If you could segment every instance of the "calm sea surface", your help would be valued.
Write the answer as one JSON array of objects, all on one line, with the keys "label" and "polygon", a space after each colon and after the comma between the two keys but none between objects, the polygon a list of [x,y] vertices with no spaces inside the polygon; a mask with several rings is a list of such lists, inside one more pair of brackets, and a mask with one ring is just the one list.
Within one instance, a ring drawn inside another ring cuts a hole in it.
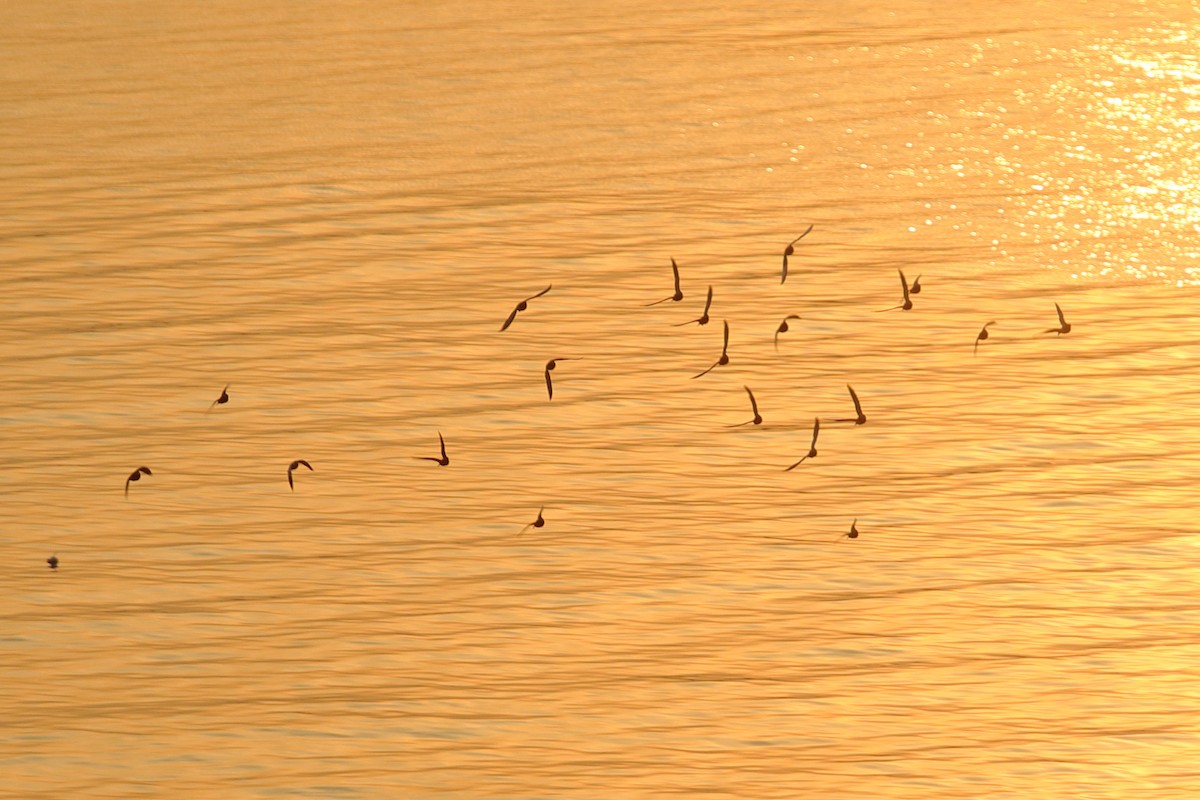
[{"label": "calm sea surface", "polygon": [[[1200,795],[1200,529],[1194,513],[1200,464],[1200,13],[1187,2],[739,2],[479,3],[14,3],[0,5],[0,443],[0,798],[888,798],[1193,798]],[[910,309],[875,313],[903,302],[898,270],[922,285]],[[782,249],[812,224],[782,283]],[[816,457],[785,473],[809,449],[814,418],[822,419]],[[646,306],[673,293],[671,259],[678,263],[684,299]],[[729,363],[692,379],[719,358],[726,321]],[[552,285],[501,331],[516,303]],[[682,324],[699,317],[712,286],[711,323]],[[852,384],[869,421],[853,419]],[[548,401],[543,369],[558,360]]]}]

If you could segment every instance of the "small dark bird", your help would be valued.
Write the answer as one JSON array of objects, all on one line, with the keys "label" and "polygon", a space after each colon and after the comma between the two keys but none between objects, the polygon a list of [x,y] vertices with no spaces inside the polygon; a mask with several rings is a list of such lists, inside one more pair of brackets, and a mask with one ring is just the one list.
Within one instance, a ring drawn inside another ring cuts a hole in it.
[{"label": "small dark bird", "polygon": [[656,302],[648,304],[646,307],[657,305],[664,302],[671,301],[680,302],[684,296],[681,290],[679,270],[675,261],[672,257],[671,261],[674,278],[674,284],[675,290],[673,295]]},{"label": "small dark bird", "polygon": [[1072,327],[1069,323],[1067,323],[1060,307],[1056,302],[1055,306],[1060,324],[1057,328],[1048,329],[1042,333],[1056,332],[1059,335],[1067,334],[1071,331]]},{"label": "small dark bird", "polygon": [[729,336],[729,327],[727,321],[723,321],[724,325],[724,331],[723,348],[722,353],[718,360],[711,366],[699,374],[692,376],[693,379],[703,376],[714,369],[718,366],[728,365],[729,361],[727,351]]},{"label": "small dark bird", "polygon": [[868,420],[863,412],[861,404],[857,395],[851,386],[846,384],[854,404],[857,414],[857,418],[840,419],[834,420],[838,422],[850,421],[858,425],[863,425]]},{"label": "small dark bird", "polygon": [[227,384],[220,395],[210,406],[210,410],[218,404],[226,404],[229,400],[229,396],[227,391],[230,386]]},{"label": "small dark bird", "polygon": [[514,321],[518,313],[527,310],[528,302],[544,295],[552,289],[552,284],[547,288],[536,294],[519,302],[505,321],[500,329],[501,332],[507,329]]},{"label": "small dark bird", "polygon": [[995,321],[990,321],[982,327],[975,340],[973,352],[976,356],[979,342],[988,339],[989,337],[988,327],[995,324]]},{"label": "small dark bird", "polygon": [[305,460],[299,459],[290,463],[287,472],[287,477],[290,489],[294,492],[293,471],[295,470],[300,466],[305,466],[309,471],[314,471],[311,465]]},{"label": "small dark bird", "polygon": [[921,275],[918,275],[912,284],[910,288],[910,293],[914,295],[921,293],[921,289],[920,282]]},{"label": "small dark bird", "polygon": [[536,520],[526,525],[521,531],[519,535],[522,534],[531,527],[536,528],[540,528],[544,527],[545,523],[543,516],[544,506],[539,510]]},{"label": "small dark bird", "polygon": [[783,256],[781,280],[781,285],[785,282],[788,275],[788,257],[794,254],[794,245],[810,233],[813,228],[811,224],[804,232],[789,243],[784,252]]},{"label": "small dark bird", "polygon": [[60,561],[55,553],[49,558],[47,559],[47,563],[51,570],[56,570]]},{"label": "small dark bird", "polygon": [[449,465],[450,461],[447,455],[443,437],[439,431],[439,440],[441,448],[441,458],[427,457],[412,457],[417,460],[428,460],[433,461],[442,466],[446,466]]},{"label": "small dark bird", "polygon": [[857,519],[852,522],[852,525],[850,529],[847,533],[842,535],[839,539],[844,537],[854,539],[858,538],[859,532],[856,526]]},{"label": "small dark bird", "polygon": [[885,309],[879,310],[880,312],[884,311],[897,309],[910,310],[913,306],[910,297],[910,290],[902,269],[898,271],[901,282],[903,291],[903,300],[901,304]]},{"label": "small dark bird", "polygon": [[739,427],[750,424],[759,425],[762,423],[763,419],[760,415],[756,401],[752,392],[746,385],[744,388],[749,397],[751,403],[754,416],[752,420],[734,425],[726,426],[729,427]]},{"label": "small dark bird", "polygon": [[709,321],[709,312],[713,297],[713,290],[711,284],[708,288],[707,298],[703,313],[699,318],[682,323],[675,324],[676,327],[694,323],[704,327]]},{"label": "small dark bird", "polygon": [[142,474],[149,476],[153,474],[148,467],[142,466],[134,470],[127,479],[125,485],[125,497],[128,497],[129,485],[131,482],[135,482],[141,479]]},{"label": "small dark bird", "polygon": [[550,373],[556,368],[558,361],[573,360],[581,360],[578,358],[560,358],[550,360],[546,363],[544,373],[545,380],[548,393],[548,399],[552,400],[553,394],[553,386]]},{"label": "small dark bird", "polygon": [[814,418],[813,434],[808,453],[798,461],[784,470],[791,471],[801,464],[805,460],[811,458],[815,458],[818,454],[815,446],[817,441],[820,425],[819,418]]},{"label": "small dark bird", "polygon": [[776,330],[774,338],[774,344],[776,352],[778,352],[778,338],[780,334],[788,332],[789,329],[788,320],[793,319],[801,320],[802,319],[799,315],[791,314],[784,318]]}]

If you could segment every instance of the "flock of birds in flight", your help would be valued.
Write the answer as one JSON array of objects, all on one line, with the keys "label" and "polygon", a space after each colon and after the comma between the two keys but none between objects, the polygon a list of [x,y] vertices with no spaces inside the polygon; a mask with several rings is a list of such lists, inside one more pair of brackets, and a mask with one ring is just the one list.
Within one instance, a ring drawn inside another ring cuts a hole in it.
[{"label": "flock of birds in flight", "polygon": [[[898,305],[877,311],[909,310],[913,308],[912,296],[921,293],[920,274],[910,285],[902,270],[897,269],[903,293]],[[513,324],[519,313],[527,311],[530,302],[547,294],[554,288],[552,284],[537,293],[518,302],[499,329],[502,333]],[[718,367],[728,365],[729,324],[723,320],[723,342],[721,354],[712,365],[691,377],[696,379],[708,374]],[[684,298],[678,265],[672,257],[671,262],[675,288],[672,295],[646,305],[646,308],[668,302],[681,302]],[[812,231],[814,226],[810,224],[807,229],[785,247],[782,258],[781,284],[787,281],[790,256],[794,255],[796,245]],[[783,471],[791,471],[819,454],[816,447],[820,429],[820,418],[816,417],[813,424],[812,437],[807,453]],[[832,420],[836,422],[851,422],[858,426],[865,424],[867,419],[859,398],[853,387],[846,384],[857,416]],[[545,362],[544,377],[549,401],[553,399],[554,388],[551,373],[560,361],[581,360],[577,358],[556,358]],[[691,324],[708,325],[714,290],[710,284],[703,312],[698,318],[675,324],[676,327]],[[1059,326],[1044,330],[1042,334],[1066,335],[1073,327],[1067,322],[1060,306],[1055,302]],[[440,456],[413,456],[417,460],[432,461],[443,467],[450,464],[443,436],[439,431]],[[125,479],[124,494],[128,499],[130,484],[153,474],[149,467],[139,466]],[[743,386],[750,400],[753,416],[752,420],[729,427],[761,424],[763,420],[753,393],[748,386]],[[304,459],[296,459],[288,465],[286,474],[289,488],[295,490],[293,474],[300,466],[314,472],[312,465]],[[802,320],[799,315],[789,314],[781,322],[774,333],[774,347],[777,352],[779,335],[789,331],[789,320]],[[984,324],[974,340],[973,353],[977,357],[979,344],[989,338],[988,328],[997,323],[993,320]],[[535,520],[522,528],[521,534],[530,528],[541,528],[545,525],[544,506],[539,511]],[[230,401],[227,384],[209,407],[209,411]],[[848,532],[838,537],[856,539],[860,535],[854,519]],[[51,570],[58,569],[59,559],[56,553],[46,560]]]}]

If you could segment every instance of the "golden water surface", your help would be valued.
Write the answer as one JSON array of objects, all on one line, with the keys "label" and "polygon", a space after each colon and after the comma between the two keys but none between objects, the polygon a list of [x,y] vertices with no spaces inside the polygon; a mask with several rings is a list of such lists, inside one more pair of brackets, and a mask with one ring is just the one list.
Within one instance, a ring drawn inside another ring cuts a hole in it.
[{"label": "golden water surface", "polygon": [[[1200,795],[1200,531],[1194,519],[1200,446],[1196,305],[1200,297],[1200,18],[1189,2],[736,2],[480,3],[41,3],[13,0],[0,6],[0,386],[0,796],[19,798],[243,797],[252,798],[1192,798]],[[875,313],[902,302],[898,269],[922,284],[911,309]],[[810,225],[783,284],[782,249]],[[679,264],[683,301],[648,305],[673,294],[671,258]],[[807,451],[819,416],[818,456],[784,471]],[[729,363],[692,379],[719,358],[727,321]],[[848,383],[861,397],[866,425],[853,419]],[[515,304],[551,285],[502,331]],[[699,317],[712,286],[711,323],[681,324]],[[549,401],[543,368],[559,359]],[[1059,336],[1056,302],[1073,329]]]}]

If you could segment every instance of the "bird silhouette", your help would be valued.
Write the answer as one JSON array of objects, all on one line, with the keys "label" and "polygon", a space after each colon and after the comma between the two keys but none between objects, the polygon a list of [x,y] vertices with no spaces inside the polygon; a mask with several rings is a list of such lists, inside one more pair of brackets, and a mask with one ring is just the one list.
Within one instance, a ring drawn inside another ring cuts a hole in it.
[{"label": "bird silhouette", "polygon": [[59,564],[59,560],[56,554],[54,554],[48,558],[46,562],[51,570],[56,570]]},{"label": "bird silhouette", "polygon": [[544,527],[545,523],[543,516],[544,506],[538,510],[539,511],[536,519],[522,528],[519,535],[522,534],[531,527],[536,528],[540,528]]},{"label": "bird silhouette", "polygon": [[548,393],[548,399],[552,400],[553,394],[553,386],[550,372],[556,368],[558,361],[575,360],[582,360],[578,358],[561,358],[557,359],[552,359],[546,362],[544,373],[545,381]]},{"label": "bird silhouette", "polygon": [[671,296],[647,305],[646,307],[657,305],[665,302],[672,301],[678,302],[682,300],[684,296],[681,289],[679,270],[675,261],[672,257],[671,262],[674,278],[674,292]]},{"label": "bird silhouette", "polygon": [[808,453],[799,460],[784,470],[786,472],[794,469],[806,460],[817,456],[816,442],[819,434],[820,424],[819,418],[814,418],[813,434]]},{"label": "bird silhouette", "polygon": [[151,471],[148,467],[140,466],[130,474],[125,483],[125,497],[128,497],[130,483],[140,480],[143,474],[149,476],[153,475]]},{"label": "bird silhouette", "polygon": [[778,339],[780,334],[788,332],[789,329],[788,320],[794,319],[798,320],[802,319],[799,315],[791,314],[784,318],[783,320],[777,328],[774,337],[774,343],[775,351],[778,352]]},{"label": "bird silhouette", "polygon": [[502,325],[500,329],[501,332],[507,329],[514,321],[518,313],[527,310],[529,302],[548,293],[552,289],[552,284],[538,293],[519,302]]},{"label": "bird silhouette", "polygon": [[224,404],[228,403],[229,399],[228,391],[229,385],[227,384],[220,395],[210,406],[209,410],[219,404]]},{"label": "bird silhouette", "polygon": [[699,318],[682,323],[675,324],[676,327],[695,323],[701,326],[705,325],[710,321],[709,312],[713,297],[713,290],[711,284],[708,288],[707,298],[703,313]]},{"label": "bird silhouette", "polygon": [[1042,334],[1053,332],[1059,335],[1067,334],[1071,332],[1072,326],[1066,322],[1065,318],[1060,306],[1055,302],[1055,306],[1060,324],[1059,327],[1045,330]]},{"label": "bird silhouette", "polygon": [[837,419],[836,422],[853,422],[857,425],[863,425],[867,420],[858,397],[856,393],[848,383],[847,388],[853,401],[857,414],[856,418]]},{"label": "bird silhouette", "polygon": [[314,471],[312,466],[305,460],[299,459],[290,463],[287,470],[287,479],[291,490],[294,491],[293,472],[295,470],[300,466],[305,466],[309,471]]},{"label": "bird silhouette", "polygon": [[852,523],[850,530],[846,533],[837,538],[848,538],[855,539],[859,537],[859,532],[856,526],[856,518]]},{"label": "bird silhouette", "polygon": [[973,352],[976,356],[977,354],[979,342],[989,339],[988,327],[995,324],[995,321],[989,321],[982,327],[975,340],[974,345]]},{"label": "bird silhouette", "polygon": [[923,277],[919,274],[910,287],[910,293],[914,295],[921,293],[920,278]]},{"label": "bird silhouette", "polygon": [[808,228],[799,236],[788,244],[784,251],[783,255],[781,279],[781,285],[785,282],[788,275],[788,257],[794,254],[794,246],[802,239],[810,233],[814,226],[811,223]]},{"label": "bird silhouette", "polygon": [[749,397],[752,406],[753,416],[752,420],[734,425],[726,426],[729,427],[739,427],[752,424],[758,426],[764,421],[760,414],[754,395],[747,385],[742,388],[744,388]]},{"label": "bird silhouette", "polygon": [[904,274],[902,270],[898,270],[903,292],[903,298],[901,304],[886,309],[878,310],[880,312],[897,309],[910,310],[913,306],[910,296],[910,290]]},{"label": "bird silhouette", "polygon": [[439,439],[441,450],[441,454],[440,458],[428,457],[412,457],[417,460],[427,460],[436,462],[441,466],[447,466],[451,462],[447,455],[444,440],[441,433],[439,431]]},{"label": "bird silhouette", "polygon": [[729,327],[727,321],[723,321],[724,325],[723,344],[722,354],[716,362],[704,371],[696,375],[692,376],[693,379],[701,377],[719,366],[727,365],[730,362],[727,354],[727,349],[729,337]]}]

